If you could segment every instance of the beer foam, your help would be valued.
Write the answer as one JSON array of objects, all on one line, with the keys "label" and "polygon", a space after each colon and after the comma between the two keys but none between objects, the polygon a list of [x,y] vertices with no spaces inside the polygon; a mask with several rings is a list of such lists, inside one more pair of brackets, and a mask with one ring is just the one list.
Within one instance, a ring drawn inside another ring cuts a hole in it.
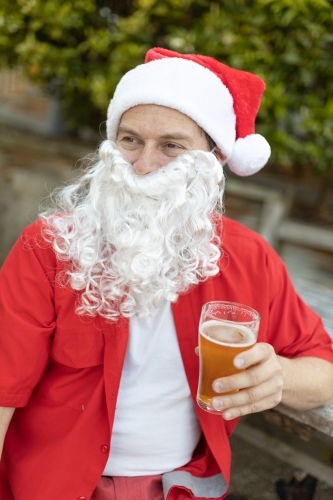
[{"label": "beer foam", "polygon": [[200,330],[200,334],[208,340],[217,344],[232,347],[245,347],[253,345],[256,341],[255,335],[249,327],[226,321],[209,320],[201,325]]}]

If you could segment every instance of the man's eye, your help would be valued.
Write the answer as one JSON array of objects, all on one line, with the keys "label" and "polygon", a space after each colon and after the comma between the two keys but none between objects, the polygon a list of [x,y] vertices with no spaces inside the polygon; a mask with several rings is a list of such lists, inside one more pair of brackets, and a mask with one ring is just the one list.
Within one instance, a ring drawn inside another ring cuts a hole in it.
[{"label": "man's eye", "polygon": [[136,149],[139,145],[139,144],[138,140],[133,137],[129,136],[125,136],[123,137],[122,137],[117,141],[119,145],[126,149]]},{"label": "man's eye", "polygon": [[184,152],[185,148],[182,145],[174,143],[165,143],[163,147],[163,150],[164,154],[170,157],[176,157]]}]

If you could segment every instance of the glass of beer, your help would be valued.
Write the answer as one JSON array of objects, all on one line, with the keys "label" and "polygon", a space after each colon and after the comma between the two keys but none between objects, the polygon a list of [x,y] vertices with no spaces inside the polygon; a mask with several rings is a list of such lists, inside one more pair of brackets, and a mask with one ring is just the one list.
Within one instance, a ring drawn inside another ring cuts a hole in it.
[{"label": "glass of beer", "polygon": [[197,398],[197,402],[201,408],[211,413],[218,414],[222,412],[214,409],[211,403],[213,397],[220,395],[213,390],[212,383],[218,378],[228,376],[244,370],[235,367],[233,363],[235,356],[239,353],[249,349],[255,344],[259,330],[260,316],[258,312],[249,306],[227,301],[214,301],[203,304],[199,327],[199,350],[200,368]]}]

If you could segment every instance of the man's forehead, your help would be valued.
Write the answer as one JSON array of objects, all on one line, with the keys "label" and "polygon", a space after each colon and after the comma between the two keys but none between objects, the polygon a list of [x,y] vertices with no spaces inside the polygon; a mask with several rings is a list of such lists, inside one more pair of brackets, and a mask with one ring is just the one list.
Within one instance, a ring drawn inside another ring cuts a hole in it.
[{"label": "man's forehead", "polygon": [[195,135],[203,133],[201,128],[191,118],[177,110],[168,107],[157,105],[146,105],[133,106],[122,115],[118,129],[118,133],[131,133],[137,135],[153,132],[157,136],[166,139],[191,140]]},{"label": "man's forehead", "polygon": [[168,123],[178,123],[190,125],[197,126],[197,123],[191,118],[187,115],[173,108],[165,106],[153,104],[143,104],[141,105],[133,106],[123,113],[120,120],[120,123],[130,120],[142,120],[148,117],[153,117],[161,122],[163,120]]}]

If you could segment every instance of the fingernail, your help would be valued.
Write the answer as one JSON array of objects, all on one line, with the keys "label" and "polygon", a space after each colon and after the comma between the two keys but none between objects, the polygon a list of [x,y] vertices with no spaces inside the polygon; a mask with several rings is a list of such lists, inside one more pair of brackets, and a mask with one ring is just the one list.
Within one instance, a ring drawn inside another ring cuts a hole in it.
[{"label": "fingernail", "polygon": [[223,413],[223,418],[227,420],[231,419],[232,417],[232,413],[230,412],[227,412]]},{"label": "fingernail", "polygon": [[215,391],[216,392],[223,392],[223,384],[220,382],[215,382],[213,386],[213,388]]},{"label": "fingernail", "polygon": [[236,358],[235,357],[234,362],[235,367],[239,368],[243,367],[245,363],[244,358]]},{"label": "fingernail", "polygon": [[220,410],[223,408],[223,402],[219,399],[214,399],[212,400],[214,409],[219,411]]}]

